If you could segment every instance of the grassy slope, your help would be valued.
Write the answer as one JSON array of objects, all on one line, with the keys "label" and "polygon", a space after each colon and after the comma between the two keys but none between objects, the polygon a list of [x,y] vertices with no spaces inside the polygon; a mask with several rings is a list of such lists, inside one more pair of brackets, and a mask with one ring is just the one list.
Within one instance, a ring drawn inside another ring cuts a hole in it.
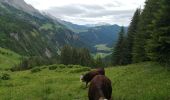
[{"label": "grassy slope", "polygon": [[170,98],[170,71],[169,71],[165,68],[161,66],[156,63],[152,63],[148,62],[148,63],[135,64],[124,67],[111,68],[107,69],[107,73],[110,78],[111,78],[113,86],[113,98],[115,98],[117,100],[158,100],[169,100]]},{"label": "grassy slope", "polygon": [[7,69],[11,67],[15,64],[19,63],[20,55],[17,54],[11,51],[6,49],[0,48],[0,69]]},{"label": "grassy slope", "polygon": [[[14,72],[8,72],[11,76],[11,80],[7,80],[7,81],[0,80],[0,99],[3,100],[10,100],[8,99],[17,100],[52,100],[87,100],[87,90],[89,89],[84,89],[84,84],[80,83],[79,81],[79,77],[81,73],[69,73],[69,71],[74,69],[65,68],[67,69],[48,70],[48,68],[44,69],[40,72],[36,73],[31,73],[30,71]],[[170,99],[169,92],[170,94],[170,72],[169,72],[163,67],[155,63],[151,63],[149,62],[147,63],[135,64],[124,67],[108,68],[106,70],[106,74],[112,81],[113,92],[113,96],[114,100],[166,100]]]}]

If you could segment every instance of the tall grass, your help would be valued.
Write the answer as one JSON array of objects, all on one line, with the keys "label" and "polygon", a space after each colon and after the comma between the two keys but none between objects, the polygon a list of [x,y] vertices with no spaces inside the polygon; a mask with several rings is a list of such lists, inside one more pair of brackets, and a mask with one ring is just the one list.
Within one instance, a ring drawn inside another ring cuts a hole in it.
[{"label": "tall grass", "polygon": [[[85,88],[85,84],[81,83],[79,80],[79,76],[86,71],[87,71],[86,67],[83,72],[80,68],[76,67],[66,68],[68,67],[58,68],[57,68],[53,70],[49,70],[49,66],[45,66],[47,67],[42,67],[41,71],[34,73],[31,72],[31,70],[18,72],[12,72],[6,71],[5,73],[9,74],[11,76],[9,80],[0,80],[0,100],[88,100],[87,94],[88,90],[89,89]],[[113,92],[112,96],[114,100],[169,100],[170,98],[170,73],[167,69],[156,63],[146,62],[148,63],[143,63],[130,65],[126,66],[111,67],[106,69],[106,75],[111,79],[112,83]]]}]

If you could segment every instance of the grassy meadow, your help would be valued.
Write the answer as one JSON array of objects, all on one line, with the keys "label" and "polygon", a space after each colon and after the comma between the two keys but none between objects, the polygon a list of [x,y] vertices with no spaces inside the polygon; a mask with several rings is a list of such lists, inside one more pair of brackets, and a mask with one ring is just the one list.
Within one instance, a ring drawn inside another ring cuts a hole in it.
[{"label": "grassy meadow", "polygon": [[[10,56],[3,53],[0,56],[0,68],[2,68],[0,71],[0,100],[88,100],[87,96],[88,88],[85,88],[85,84],[80,82],[79,78],[82,73],[86,73],[88,71],[92,69],[84,67],[77,65],[67,65],[69,66],[61,65],[55,65],[43,66],[24,71],[20,71],[12,72],[3,69],[10,68],[12,64],[19,63],[19,55],[12,52],[6,50],[9,53],[11,53]],[[113,100],[170,100],[170,69],[162,66],[157,63],[153,62],[144,62],[146,63],[141,63],[124,66],[110,67],[106,68],[106,76],[110,78],[112,82],[113,93],[112,94]],[[9,74],[9,79],[5,80],[2,78],[5,74]]]},{"label": "grassy meadow", "polygon": [[[85,84],[81,83],[79,79],[79,76],[86,71],[87,68],[81,67],[83,68],[78,67],[66,68],[68,66],[64,67],[57,67],[56,69],[50,70],[49,71],[49,66],[42,66],[44,67],[40,67],[41,71],[34,72],[31,70],[23,71],[19,72],[1,71],[1,73],[7,73],[11,76],[9,80],[0,80],[0,100],[87,100],[87,93],[88,89],[86,87],[85,89]],[[125,66],[115,67],[106,68],[106,75],[111,79],[112,83],[113,92],[112,97],[113,95],[114,100],[169,100],[170,98],[170,71],[156,63],[147,62],[145,63],[137,64]]]}]

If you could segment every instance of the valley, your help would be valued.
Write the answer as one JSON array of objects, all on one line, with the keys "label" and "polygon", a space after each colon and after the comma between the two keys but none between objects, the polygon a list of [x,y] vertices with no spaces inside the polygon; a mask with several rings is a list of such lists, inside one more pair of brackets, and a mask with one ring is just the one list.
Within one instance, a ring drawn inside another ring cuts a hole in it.
[{"label": "valley", "polygon": [[[139,2],[134,0],[130,1],[117,0],[113,1],[108,0],[104,1],[89,1],[79,0],[75,1],[55,0],[50,1],[42,0],[40,3],[40,0],[0,0],[0,100],[88,100],[88,91],[90,87],[96,86],[98,89],[92,88],[96,92],[100,92],[96,98],[106,98],[104,92],[109,92],[106,83],[111,81],[112,91],[111,95],[113,100],[170,100],[170,29],[169,0],[148,0]],[[93,79],[97,76],[104,77],[104,79],[100,78],[93,83]],[[84,85],[87,80],[91,85],[87,87]],[[86,81],[80,82],[83,77],[87,77]],[[100,73],[101,70],[97,72],[97,68],[101,69],[105,75]]]}]

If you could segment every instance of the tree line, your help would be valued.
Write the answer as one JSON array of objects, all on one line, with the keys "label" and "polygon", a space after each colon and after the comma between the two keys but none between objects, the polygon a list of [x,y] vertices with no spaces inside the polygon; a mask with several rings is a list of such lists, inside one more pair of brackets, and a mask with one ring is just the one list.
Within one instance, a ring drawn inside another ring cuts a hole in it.
[{"label": "tree line", "polygon": [[124,31],[123,27],[122,27],[120,32],[118,41],[115,47],[114,48],[112,55],[112,64],[115,65],[124,65],[133,63],[137,63],[147,61],[154,61],[158,62],[162,64],[169,65],[170,63],[170,15],[169,10],[170,12],[170,0],[148,0],[145,2],[145,6],[143,10],[142,11],[139,7],[135,12],[128,29],[127,35],[125,35],[125,31]]},{"label": "tree line", "polygon": [[101,57],[99,55],[95,60],[90,53],[90,51],[86,48],[76,48],[68,45],[64,45],[66,46],[63,46],[61,50],[60,61],[61,64],[70,65],[68,64],[79,65],[86,66],[95,68],[96,67],[105,67],[105,64],[103,62]]}]

